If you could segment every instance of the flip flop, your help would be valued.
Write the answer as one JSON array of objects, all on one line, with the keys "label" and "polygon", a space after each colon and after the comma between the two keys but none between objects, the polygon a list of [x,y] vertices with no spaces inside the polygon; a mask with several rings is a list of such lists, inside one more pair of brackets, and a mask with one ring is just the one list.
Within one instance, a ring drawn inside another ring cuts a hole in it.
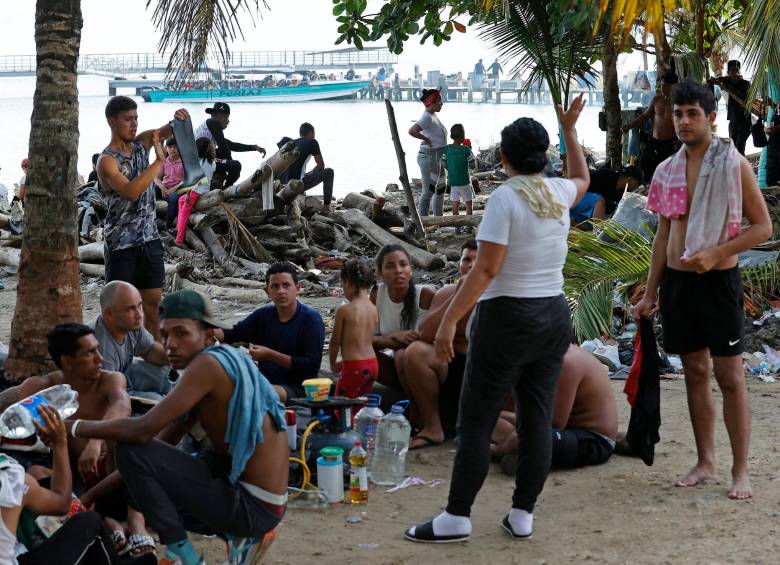
[{"label": "flip flop", "polygon": [[276,533],[274,529],[261,536],[250,538],[230,538],[228,541],[228,548],[230,559],[226,565],[259,565],[270,546],[276,538]]},{"label": "flip flop", "polygon": [[410,439],[410,443],[415,440],[419,440],[424,442],[423,444],[416,447],[412,447],[410,446],[409,450],[416,450],[423,449],[429,447],[438,446],[443,444],[444,440],[440,441],[436,441],[429,437],[425,435],[421,434],[417,434]]},{"label": "flip flop", "polygon": [[518,540],[526,540],[531,539],[533,535],[533,531],[526,535],[519,535],[514,532],[510,523],[507,514],[501,523],[502,527],[513,539]]},{"label": "flip flop", "polygon": [[127,539],[123,530],[118,529],[111,532],[111,540],[114,545],[117,555],[121,556],[126,554],[132,549]]},{"label": "flip flop", "polygon": [[154,553],[156,550],[156,545],[154,540],[151,536],[142,534],[133,534],[128,537],[128,542],[130,549],[130,554],[135,557],[147,554]]},{"label": "flip flop", "polygon": [[438,544],[464,542],[470,538],[470,535],[435,535],[433,531],[432,519],[416,526],[413,535],[411,532],[411,528],[405,531],[404,536],[406,540],[422,543],[433,543]]}]

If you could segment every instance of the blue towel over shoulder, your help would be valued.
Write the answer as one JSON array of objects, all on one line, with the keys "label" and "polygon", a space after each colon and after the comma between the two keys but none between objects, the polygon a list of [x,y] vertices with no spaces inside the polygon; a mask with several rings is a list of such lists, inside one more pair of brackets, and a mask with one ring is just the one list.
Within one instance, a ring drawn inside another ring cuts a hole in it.
[{"label": "blue towel over shoulder", "polygon": [[276,391],[249,356],[236,348],[226,345],[217,345],[206,348],[205,352],[215,357],[235,384],[234,390],[229,403],[227,425],[225,438],[232,461],[230,480],[234,484],[243,472],[247,463],[254,451],[256,445],[264,441],[262,427],[267,412],[280,430],[286,430],[283,406]]}]

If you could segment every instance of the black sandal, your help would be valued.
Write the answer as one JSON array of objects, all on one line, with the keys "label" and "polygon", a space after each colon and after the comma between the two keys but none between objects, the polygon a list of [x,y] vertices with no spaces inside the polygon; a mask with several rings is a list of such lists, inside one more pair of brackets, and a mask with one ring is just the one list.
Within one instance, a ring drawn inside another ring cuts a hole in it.
[{"label": "black sandal", "polygon": [[520,535],[515,533],[510,523],[507,514],[501,523],[502,527],[513,539],[518,540],[526,540],[532,538],[533,534],[533,531],[526,535]]},{"label": "black sandal", "polygon": [[415,542],[426,543],[435,543],[440,544],[447,543],[462,542],[466,541],[470,538],[470,534],[460,535],[435,535],[433,531],[432,519],[419,525],[415,526],[413,535],[411,532],[412,528],[408,529],[404,534],[405,539]]}]

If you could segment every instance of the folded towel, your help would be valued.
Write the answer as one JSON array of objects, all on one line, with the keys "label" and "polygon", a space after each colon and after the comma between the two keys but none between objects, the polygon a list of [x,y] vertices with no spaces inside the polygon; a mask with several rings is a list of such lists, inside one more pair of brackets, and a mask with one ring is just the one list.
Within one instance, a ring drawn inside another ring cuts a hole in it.
[{"label": "folded towel", "polygon": [[510,178],[506,181],[516,192],[519,196],[525,200],[532,212],[542,219],[560,219],[567,210],[568,207],[556,200],[552,192],[543,177],[535,175],[531,176],[525,175],[517,175]]},{"label": "folded towel", "polygon": [[[684,257],[689,258],[699,251],[711,248],[738,235],[741,229],[742,209],[741,156],[731,141],[713,135],[710,145],[703,158],[692,200],[687,226]],[[656,170],[650,185],[647,208],[671,220],[688,214],[688,188],[686,176],[687,154],[684,145],[677,153],[660,164]]]},{"label": "folded towel", "polygon": [[218,345],[207,348],[205,352],[215,357],[220,363],[227,374],[236,384],[229,403],[226,433],[224,439],[232,459],[230,478],[231,483],[235,483],[242,474],[247,463],[254,452],[256,445],[264,441],[262,427],[266,414],[270,415],[279,430],[286,430],[284,407],[272,385],[260,372],[257,366],[246,353],[227,345]]}]

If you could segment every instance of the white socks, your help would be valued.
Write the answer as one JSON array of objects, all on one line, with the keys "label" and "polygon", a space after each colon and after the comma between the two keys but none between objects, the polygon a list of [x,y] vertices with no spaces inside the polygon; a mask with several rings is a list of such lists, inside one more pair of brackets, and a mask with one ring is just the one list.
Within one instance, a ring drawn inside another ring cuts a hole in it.
[{"label": "white socks", "polygon": [[[438,515],[432,520],[433,532],[435,536],[470,535],[472,530],[471,520],[468,517],[453,515],[445,511]],[[411,535],[415,534],[416,527],[409,530]]]},{"label": "white socks", "polygon": [[527,536],[531,534],[533,530],[533,514],[521,509],[512,508],[509,513],[508,518],[509,523],[515,535],[522,536]]}]

